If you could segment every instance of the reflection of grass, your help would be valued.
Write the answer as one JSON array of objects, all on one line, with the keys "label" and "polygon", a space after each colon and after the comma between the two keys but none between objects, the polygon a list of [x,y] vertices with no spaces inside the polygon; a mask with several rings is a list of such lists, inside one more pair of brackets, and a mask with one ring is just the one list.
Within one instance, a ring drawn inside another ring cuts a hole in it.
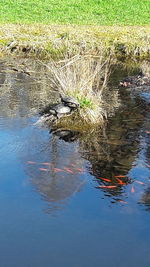
[{"label": "reflection of grass", "polygon": [[150,23],[150,9],[149,0],[95,0],[68,0],[27,0],[23,1],[17,0],[5,0],[1,2],[1,16],[0,21],[6,23],[43,23],[47,24],[51,23],[64,24],[82,24],[103,25],[145,25]]}]

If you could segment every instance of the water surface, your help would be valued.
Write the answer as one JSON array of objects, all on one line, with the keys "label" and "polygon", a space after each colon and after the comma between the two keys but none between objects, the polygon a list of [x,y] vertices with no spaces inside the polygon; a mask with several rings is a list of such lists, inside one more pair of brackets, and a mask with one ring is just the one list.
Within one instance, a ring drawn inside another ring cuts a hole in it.
[{"label": "water surface", "polygon": [[[140,92],[131,95],[129,90],[123,89],[119,90],[121,105],[119,109],[108,121],[103,129],[99,128],[94,131],[90,131],[85,134],[74,132],[61,139],[58,132],[52,133],[48,127],[34,124],[39,119],[38,109],[48,101],[55,99],[55,93],[50,90],[48,76],[35,64],[35,71],[30,75],[24,72],[26,64],[25,59],[19,66],[19,71],[14,69],[14,65],[3,61],[0,65],[0,148],[0,164],[1,168],[0,177],[0,234],[1,240],[0,244],[1,266],[6,267],[14,266],[19,267],[34,266],[38,267],[47,266],[60,267],[99,266],[106,267],[127,266],[146,267],[150,265],[149,237],[150,207],[150,93]],[[102,187],[107,185],[115,186],[111,188]]]}]

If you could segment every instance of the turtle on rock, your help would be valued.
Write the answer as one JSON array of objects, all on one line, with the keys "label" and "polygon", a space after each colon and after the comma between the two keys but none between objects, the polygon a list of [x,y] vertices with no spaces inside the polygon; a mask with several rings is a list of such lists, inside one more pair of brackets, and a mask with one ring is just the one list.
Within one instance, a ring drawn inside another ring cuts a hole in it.
[{"label": "turtle on rock", "polygon": [[71,109],[75,109],[79,107],[79,103],[78,102],[75,98],[68,96],[67,96],[60,94],[61,102],[65,104],[63,105],[70,107]]},{"label": "turtle on rock", "polygon": [[37,125],[41,125],[46,122],[50,122],[53,123],[57,121],[57,119],[59,119],[64,116],[67,115],[69,115],[71,112],[71,108],[68,108],[70,107],[63,105],[65,104],[57,104],[53,105],[46,107],[44,111],[41,112],[41,116],[42,115],[40,119],[34,124]]},{"label": "turtle on rock", "polygon": [[52,115],[53,115],[59,119],[60,118],[65,115],[67,115],[71,113],[71,108],[67,106],[66,106],[63,104],[58,104],[53,106],[49,109],[49,113]]},{"label": "turtle on rock", "polygon": [[41,112],[39,113],[42,115],[41,117],[36,124],[41,124],[47,122],[55,123],[57,120],[67,115],[70,115],[75,109],[79,108],[79,104],[75,98],[69,96],[65,96],[60,94],[61,102],[61,103],[49,105]]}]

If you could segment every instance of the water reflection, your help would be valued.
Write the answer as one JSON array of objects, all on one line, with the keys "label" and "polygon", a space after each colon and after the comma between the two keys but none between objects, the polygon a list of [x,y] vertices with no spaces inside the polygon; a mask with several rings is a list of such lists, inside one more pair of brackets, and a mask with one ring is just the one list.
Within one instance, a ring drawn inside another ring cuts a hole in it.
[{"label": "water reflection", "polygon": [[[121,97],[125,103],[123,109],[116,113],[114,117],[110,119],[105,129],[97,129],[97,131],[88,135],[80,141],[80,147],[83,157],[89,160],[91,164],[89,172],[95,177],[98,184],[97,188],[104,191],[105,196],[112,198],[112,202],[121,201],[122,203],[134,193],[141,198],[141,192],[144,192],[145,187],[137,188],[143,185],[147,187],[149,186],[148,178],[150,177],[150,173],[142,170],[146,168],[146,164],[149,160],[149,143],[147,139],[149,134],[145,135],[146,132],[149,133],[149,121],[150,107],[148,103],[137,95],[131,98],[130,91],[120,91]],[[138,161],[142,166],[138,172],[137,171],[139,165]],[[145,192],[141,202],[144,204]],[[142,152],[144,148],[144,152]]]},{"label": "water reflection", "polygon": [[[79,155],[76,142],[75,144],[62,143],[61,138],[68,142],[74,142],[76,138],[72,132],[61,131],[61,135],[55,128],[55,135],[49,134],[49,129],[42,128],[34,126],[34,122],[39,118],[34,116],[39,112],[39,108],[47,104],[46,101],[55,101],[57,94],[51,90],[48,77],[44,67],[24,59],[16,62],[15,69],[13,63],[1,62],[0,67],[0,84],[1,88],[0,95],[0,123],[1,135],[0,153],[4,163],[12,158],[17,160],[18,168],[22,165],[24,166],[24,172],[26,175],[26,181],[24,184],[28,185],[29,180],[34,191],[38,192],[43,200],[48,204],[47,212],[53,212],[64,207],[68,199],[79,191],[85,182],[85,178],[79,169],[82,167],[82,160]],[[30,75],[29,76],[25,70],[26,66],[28,67]],[[21,174],[18,172],[18,180]],[[2,168],[2,176],[4,170]]]},{"label": "water reflection", "polygon": [[50,100],[53,101],[56,99],[57,94],[51,90],[51,86],[49,80],[48,75],[44,67],[39,64],[35,61],[32,61],[28,59],[19,59],[14,62],[10,60],[8,61],[0,61],[0,80],[1,94],[0,103],[1,101],[0,110],[0,116],[7,117],[15,117],[13,116],[27,117],[27,115],[35,114],[39,110],[41,106],[45,106]]},{"label": "water reflection", "polygon": [[4,160],[12,153],[24,167],[24,171],[27,180],[29,180],[33,190],[36,191],[47,204],[46,212],[53,212],[64,207],[69,199],[80,190],[88,181],[88,176],[93,181],[92,186],[95,187],[95,192],[102,194],[113,203],[119,202],[125,204],[133,201],[133,199],[138,203],[143,204],[149,209],[150,203],[149,199],[150,191],[149,187],[150,169],[150,144],[149,139],[150,123],[150,109],[148,93],[144,96],[140,92],[131,94],[129,90],[120,89],[120,98],[123,105],[116,114],[102,127],[93,130],[89,129],[86,133],[79,132],[68,129],[51,129],[34,125],[34,121],[38,118],[33,116],[39,109],[41,105],[45,105],[49,98],[53,102],[56,97],[56,93],[51,91],[48,77],[44,69],[40,66],[35,64],[35,69],[31,71],[31,63],[27,65],[32,75],[28,75],[24,70],[26,64],[18,63],[17,69],[21,68],[21,71],[16,71],[12,65],[5,62],[1,62],[0,67],[0,80],[1,92],[0,99],[1,103],[0,108],[0,127],[9,140],[4,140],[3,133],[1,134],[2,146],[0,146],[0,151]]},{"label": "water reflection", "polygon": [[146,210],[149,211],[150,211],[150,188],[149,188],[147,189],[146,189],[141,198],[139,202],[140,204],[144,204],[146,206]]},{"label": "water reflection", "polygon": [[67,199],[71,196],[77,193],[81,188],[83,186],[85,177],[81,173],[80,169],[82,165],[82,160],[81,160],[77,150],[76,143],[70,145],[67,143],[62,143],[57,136],[52,136],[46,144],[43,139],[38,140],[38,145],[32,142],[32,153],[26,156],[26,172],[30,178],[30,182],[34,185],[34,189],[36,189],[42,196],[44,200],[50,203],[49,209],[56,207],[62,208],[65,201]]},{"label": "water reflection", "polygon": [[55,136],[56,136],[61,140],[65,141],[66,142],[73,142],[77,140],[81,134],[79,133],[81,132],[75,131],[64,129],[51,129],[50,132],[51,133]]},{"label": "water reflection", "polygon": [[[74,135],[70,133],[66,135],[66,131],[61,132],[64,136],[65,141],[62,140],[58,131],[55,130],[55,132],[50,134],[48,130],[42,127],[40,128],[36,127],[33,123],[30,125],[28,120],[28,124],[24,128],[20,128],[19,139],[19,147],[17,144],[17,139],[13,141],[16,148],[17,146],[17,157],[20,159],[21,163],[24,167],[24,171],[26,175],[26,182],[29,181],[32,186],[33,190],[36,191],[47,204],[46,212],[53,212],[66,206],[68,199],[78,193],[86,182],[86,178],[82,170],[84,160],[80,156],[78,149],[78,145],[75,141]],[[17,132],[17,129],[13,129],[14,136]]]},{"label": "water reflection", "polygon": [[130,91],[120,91],[121,97],[125,104],[114,117],[110,118],[103,129],[100,127],[85,134],[72,132],[72,136],[69,130],[63,131],[61,136],[61,130],[51,132],[55,134],[61,139],[70,142],[70,140],[65,137],[67,136],[71,136],[76,140],[78,137],[79,149],[81,156],[90,162],[90,166],[87,171],[93,176],[95,177],[95,186],[98,190],[103,191],[105,196],[110,198],[111,203],[115,203],[117,202],[126,204],[133,199],[133,195],[136,202],[148,205],[145,200],[148,193],[146,193],[146,188],[149,187],[149,183],[148,179],[150,176],[150,172],[145,170],[150,167],[149,163],[149,122],[150,108],[149,104],[137,94],[131,97]]}]

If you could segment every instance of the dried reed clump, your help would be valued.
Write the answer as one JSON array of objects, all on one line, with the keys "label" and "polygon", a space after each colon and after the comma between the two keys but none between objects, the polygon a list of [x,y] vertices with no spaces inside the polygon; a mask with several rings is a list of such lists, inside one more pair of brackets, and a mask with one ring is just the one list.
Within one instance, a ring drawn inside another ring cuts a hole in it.
[{"label": "dried reed clump", "polygon": [[99,121],[103,121],[104,117],[107,117],[107,113],[104,107],[104,96],[107,89],[107,84],[110,73],[110,68],[112,60],[111,54],[106,59],[106,55],[102,55],[94,57],[90,55],[77,55],[72,58],[57,62],[52,62],[47,66],[50,71],[50,78],[52,87],[59,91],[61,95],[62,94],[71,96],[77,99],[80,105],[79,113],[79,117],[88,123],[98,123]]},{"label": "dried reed clump", "polygon": [[143,61],[141,65],[141,69],[144,75],[148,78],[150,78],[150,65],[148,61]]}]

